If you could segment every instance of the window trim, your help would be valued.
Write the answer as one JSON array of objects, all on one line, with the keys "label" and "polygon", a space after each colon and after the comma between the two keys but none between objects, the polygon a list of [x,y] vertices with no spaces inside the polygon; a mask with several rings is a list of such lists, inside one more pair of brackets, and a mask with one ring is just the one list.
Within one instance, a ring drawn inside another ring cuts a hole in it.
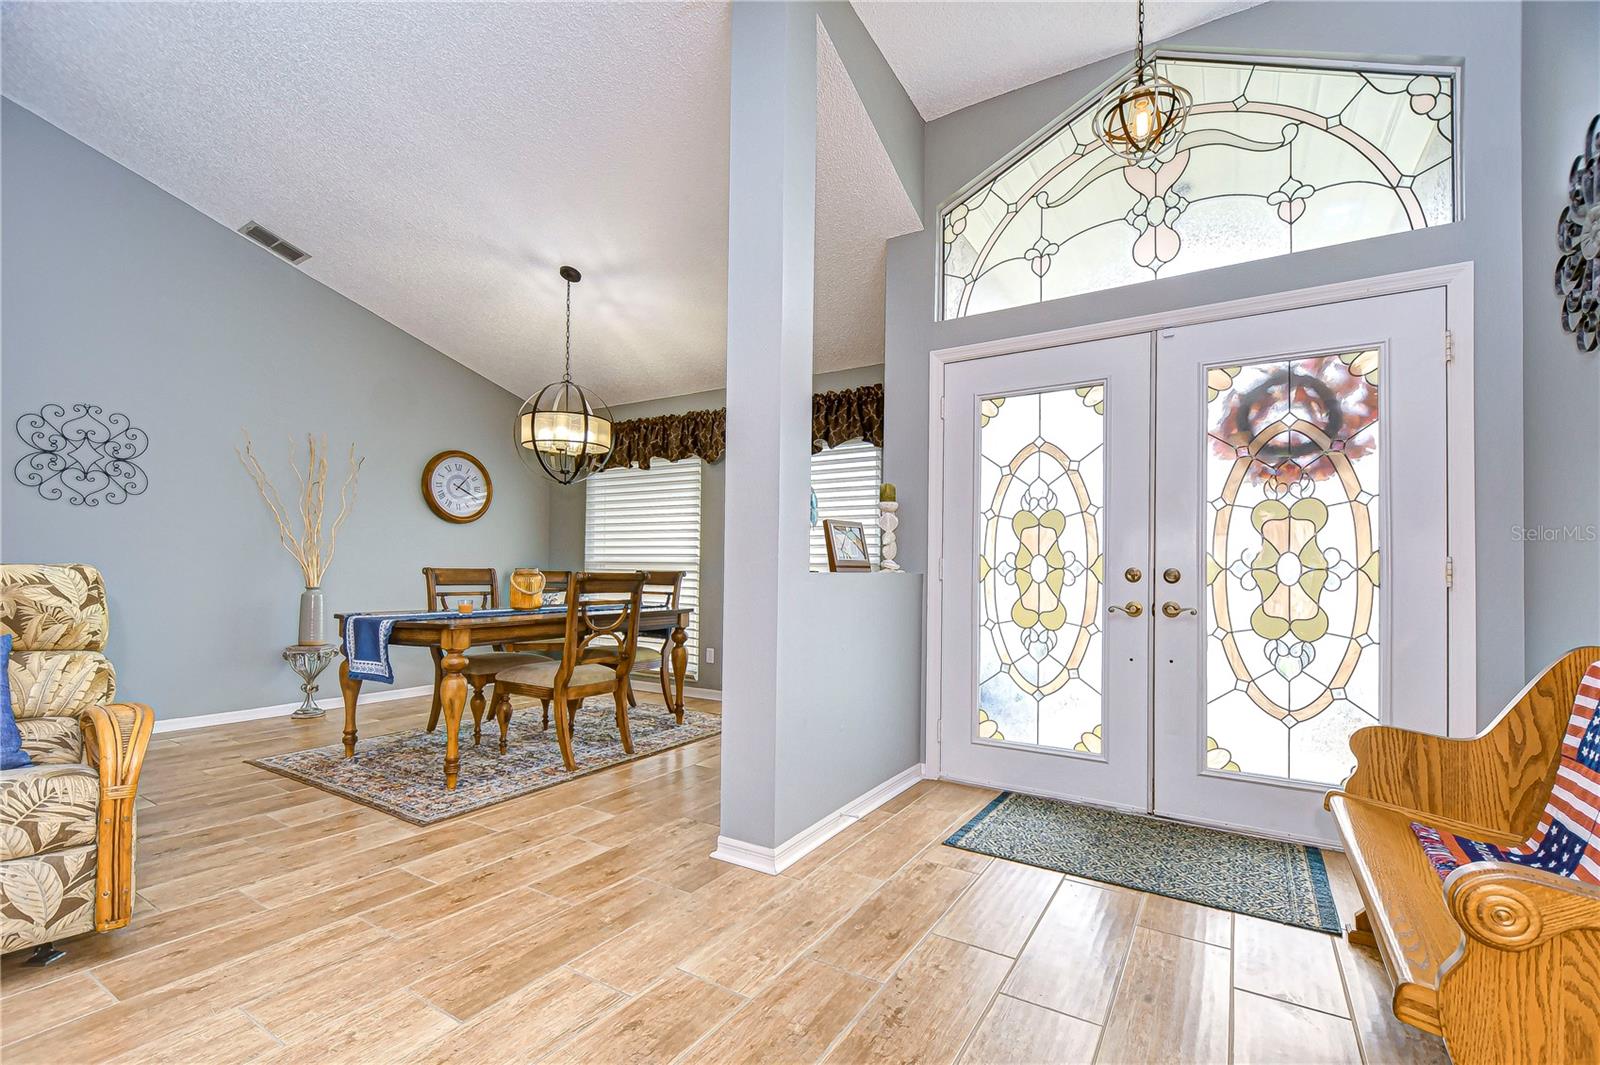
[{"label": "window trim", "polygon": [[[1457,162],[1452,167],[1453,215],[1449,224],[1461,222],[1466,216],[1464,199],[1462,121],[1465,93],[1464,65],[1458,60],[1430,57],[1413,63],[1392,58],[1375,59],[1346,55],[1301,56],[1289,51],[1235,50],[1173,46],[1156,48],[1147,53],[1147,61],[1206,61],[1294,68],[1443,76],[1453,77],[1451,153]],[[1017,310],[1011,306],[950,319],[945,316],[944,244],[939,239],[945,213],[1028,154],[1048,141],[1079,113],[1133,73],[1131,62],[1075,100],[1013,149],[938,203],[933,216],[931,251],[935,280],[932,311],[935,324]],[[1019,306],[1037,306],[1149,283],[1141,281]]]}]

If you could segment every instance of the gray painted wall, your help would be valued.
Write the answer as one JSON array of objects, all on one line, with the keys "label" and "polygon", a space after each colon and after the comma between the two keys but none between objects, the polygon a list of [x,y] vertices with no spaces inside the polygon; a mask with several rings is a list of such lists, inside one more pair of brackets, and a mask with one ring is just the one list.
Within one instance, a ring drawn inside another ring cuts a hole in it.
[{"label": "gray painted wall", "polygon": [[921,762],[923,646],[919,623],[923,610],[923,577],[918,574],[869,574],[807,573],[790,589],[785,611],[805,622],[786,628],[780,663],[782,689],[795,694],[778,717],[775,843],[786,841],[899,772]]},{"label": "gray painted wall", "polygon": [[[1525,524],[1531,532],[1523,545],[1527,597],[1526,666],[1531,673],[1574,645],[1600,638],[1600,466],[1592,428],[1600,405],[1600,353],[1581,353],[1556,318],[1559,304],[1550,283],[1555,261],[1554,223],[1567,199],[1569,167],[1581,149],[1586,127],[1600,106],[1600,3],[1528,3],[1523,10],[1523,113],[1522,146],[1524,290],[1523,343],[1525,439]],[[1579,73],[1590,72],[1587,93]]]},{"label": "gray painted wall", "polygon": [[[701,579],[700,630],[702,658],[697,679],[689,683],[696,687],[718,690],[722,688],[724,527],[726,515],[726,462],[720,462],[703,466],[701,513]],[[582,486],[551,486],[549,551],[552,569],[574,569],[583,566],[585,541],[586,495]],[[649,417],[726,406],[724,390],[711,391],[617,406],[612,412],[617,419]],[[836,390],[883,382],[881,365],[815,375],[814,391]],[[706,647],[716,649],[716,662],[703,661]]]},{"label": "gray painted wall", "polygon": [[[519,465],[509,433],[519,400],[7,100],[0,115],[3,163],[3,489],[0,493],[0,552],[6,561],[85,561],[100,566],[108,582],[112,619],[109,654],[117,668],[119,693],[154,705],[158,720],[283,703],[298,698],[297,683],[279,655],[295,638],[300,571],[277,543],[273,524],[232,450],[247,426],[282,490],[288,477],[287,439],[324,431],[337,452],[353,441],[366,459],[354,512],[342,532],[326,588],[332,610],[421,606],[423,564],[513,566],[546,558],[547,488]],[[119,505],[91,509],[43,500],[10,472],[22,452],[13,427],[20,415],[43,404],[77,402],[125,413],[149,434],[148,491]],[[420,497],[419,478],[426,459],[447,447],[469,450],[487,463],[496,491],[489,515],[460,527],[436,519]],[[424,651],[397,651],[398,686],[429,682],[432,670]],[[338,694],[333,675],[325,674],[322,695]]]},{"label": "gray painted wall", "polygon": [[[1475,260],[1476,354],[1478,653],[1476,668],[1482,713],[1491,714],[1525,679],[1523,611],[1504,607],[1523,602],[1523,547],[1510,532],[1524,515],[1522,312],[1523,289],[1522,174],[1506,159],[1519,151],[1513,132],[1522,125],[1522,10],[1508,3],[1275,3],[1230,15],[1172,39],[1174,44],[1281,54],[1410,56],[1463,62],[1466,69],[1460,163],[1464,171],[1464,218],[1456,224],[1296,254],[942,323],[933,322],[938,226],[890,242],[886,319],[886,478],[906,486],[927,482],[929,352],[936,349],[1455,262]],[[983,102],[927,124],[924,217],[932,220],[942,202],[1110,77],[1129,57],[1124,55]],[[926,567],[926,500],[902,491],[902,562],[914,570]],[[1593,484],[1560,466],[1584,462],[1575,450],[1537,476]],[[1532,266],[1541,279],[1550,272],[1543,258]]]}]

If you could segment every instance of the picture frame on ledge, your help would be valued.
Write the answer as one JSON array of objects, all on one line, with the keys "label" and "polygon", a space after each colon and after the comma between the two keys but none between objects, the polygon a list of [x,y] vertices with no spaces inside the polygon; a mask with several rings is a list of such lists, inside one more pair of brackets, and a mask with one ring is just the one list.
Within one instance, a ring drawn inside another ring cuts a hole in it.
[{"label": "picture frame on ledge", "polygon": [[822,522],[830,572],[871,572],[872,566],[868,550],[864,525],[860,522],[825,518]]}]

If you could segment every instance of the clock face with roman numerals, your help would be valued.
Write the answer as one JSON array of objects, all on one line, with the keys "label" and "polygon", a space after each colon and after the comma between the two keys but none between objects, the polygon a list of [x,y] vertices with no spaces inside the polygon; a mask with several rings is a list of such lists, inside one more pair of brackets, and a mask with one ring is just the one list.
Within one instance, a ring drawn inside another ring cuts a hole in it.
[{"label": "clock face with roman numerals", "polygon": [[461,523],[474,521],[486,513],[492,499],[492,483],[484,465],[472,455],[462,451],[444,451],[433,457],[424,468],[421,485],[424,497],[435,514],[446,521]]}]

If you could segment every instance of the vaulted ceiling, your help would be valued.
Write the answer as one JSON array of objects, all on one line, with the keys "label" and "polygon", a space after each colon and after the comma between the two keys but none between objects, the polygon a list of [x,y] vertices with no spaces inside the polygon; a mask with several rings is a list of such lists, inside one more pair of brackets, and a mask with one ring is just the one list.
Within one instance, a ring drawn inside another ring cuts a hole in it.
[{"label": "vaulted ceiling", "polygon": [[[580,377],[612,404],[720,387],[725,375],[730,11],[722,3],[173,3],[4,3],[4,94],[232,229],[254,219],[312,255],[299,269],[512,392],[526,395],[559,374],[563,303],[557,266],[570,262],[586,275],[574,294],[574,359]],[[930,117],[1128,47],[1132,38],[1132,4],[858,3],[856,8],[924,115]],[[815,367],[820,371],[882,362],[884,240],[919,226],[842,64],[825,38],[820,43]],[[1248,4],[1157,3],[1151,31],[1170,32]]]},{"label": "vaulted ceiling", "polygon": [[[1009,0],[942,2],[891,0],[853,0],[854,7],[925,120],[933,119],[1043,79],[1132,49],[1135,43],[1136,3],[1131,0],[1077,0],[1073,2],[1016,2]],[[1258,3],[1262,0],[1151,0],[1147,8],[1146,39],[1151,43]]]},{"label": "vaulted ceiling", "polygon": [[[4,89],[6,95],[232,229],[254,219],[312,255],[299,269],[515,393],[526,395],[559,374],[563,304],[557,266],[571,262],[586,275],[575,291],[575,357],[582,378],[613,404],[716,387],[723,382],[726,312],[729,8],[722,4],[5,4]],[[819,133],[819,265],[816,362],[819,371],[882,362],[883,239],[918,223],[831,46],[820,56]]]}]

